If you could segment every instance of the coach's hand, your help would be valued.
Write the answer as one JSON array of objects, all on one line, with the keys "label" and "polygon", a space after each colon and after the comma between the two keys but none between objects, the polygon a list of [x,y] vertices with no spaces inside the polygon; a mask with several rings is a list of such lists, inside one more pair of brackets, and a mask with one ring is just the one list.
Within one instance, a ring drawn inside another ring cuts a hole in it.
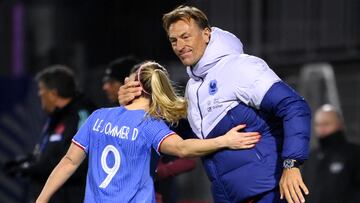
[{"label": "coach's hand", "polygon": [[288,169],[284,169],[280,181],[280,199],[284,199],[284,195],[288,203],[296,203],[305,202],[305,199],[303,195],[303,191],[308,196],[309,192],[307,188],[302,179],[301,173],[299,168],[295,167],[294,168]]},{"label": "coach's hand", "polygon": [[257,132],[240,132],[238,131],[246,127],[246,125],[238,125],[226,133],[223,137],[225,139],[226,146],[231,149],[248,149],[254,147],[256,143],[258,143],[261,137],[261,135]]},{"label": "coach's hand", "polygon": [[136,99],[134,98],[141,95],[142,88],[139,82],[137,81],[130,81],[128,77],[126,77],[124,81],[124,85],[123,85],[119,88],[118,95],[119,104],[121,105],[125,105],[129,103],[133,100]]}]

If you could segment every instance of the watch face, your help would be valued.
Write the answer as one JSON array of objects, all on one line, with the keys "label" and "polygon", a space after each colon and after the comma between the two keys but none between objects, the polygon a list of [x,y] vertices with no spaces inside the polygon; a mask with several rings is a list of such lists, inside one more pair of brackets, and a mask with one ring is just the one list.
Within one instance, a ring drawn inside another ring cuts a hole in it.
[{"label": "watch face", "polygon": [[283,166],[283,167],[289,169],[294,167],[294,161],[290,159],[286,159],[285,161],[284,159]]}]

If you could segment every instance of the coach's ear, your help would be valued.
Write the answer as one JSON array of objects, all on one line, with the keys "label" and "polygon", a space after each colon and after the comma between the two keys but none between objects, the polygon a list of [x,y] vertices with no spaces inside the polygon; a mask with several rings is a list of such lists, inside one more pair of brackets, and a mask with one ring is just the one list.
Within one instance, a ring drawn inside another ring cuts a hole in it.
[{"label": "coach's ear", "polygon": [[208,44],[210,40],[211,30],[211,29],[207,27],[208,28],[204,28],[204,30],[202,32],[202,37],[206,44]]}]

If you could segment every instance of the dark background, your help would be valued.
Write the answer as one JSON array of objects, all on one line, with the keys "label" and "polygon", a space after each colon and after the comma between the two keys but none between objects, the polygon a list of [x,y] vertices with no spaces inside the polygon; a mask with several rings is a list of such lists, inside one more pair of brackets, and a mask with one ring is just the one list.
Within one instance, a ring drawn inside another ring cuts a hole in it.
[{"label": "dark background", "polygon": [[[37,96],[37,87],[33,80],[33,76],[48,65],[57,63],[69,65],[75,70],[78,82],[84,92],[100,106],[106,105],[106,100],[101,88],[101,80],[106,64],[118,57],[126,55],[134,55],[142,59],[152,59],[164,64],[169,69],[171,77],[183,84],[187,81],[187,76],[183,67],[173,53],[162,26],[161,19],[162,15],[180,4],[196,5],[206,13],[212,26],[216,26],[234,33],[242,40],[246,53],[259,56],[266,60],[279,76],[302,93],[309,102],[313,110],[325,102],[329,102],[341,108],[345,119],[348,137],[355,142],[360,142],[360,0],[226,0],[218,1],[214,0],[182,1],[178,0],[132,1],[107,0],[0,0],[0,89],[1,93],[0,114],[0,162],[31,150],[39,135],[44,117]],[[197,171],[178,177],[179,199],[210,200],[208,183],[199,163]],[[16,180],[6,177],[0,173],[0,202],[21,202],[25,191],[22,180]]]}]

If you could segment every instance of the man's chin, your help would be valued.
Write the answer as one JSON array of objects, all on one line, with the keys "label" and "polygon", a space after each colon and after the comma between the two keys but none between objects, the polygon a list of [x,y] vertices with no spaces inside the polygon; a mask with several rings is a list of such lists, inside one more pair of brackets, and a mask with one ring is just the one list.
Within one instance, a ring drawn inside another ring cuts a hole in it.
[{"label": "man's chin", "polygon": [[192,66],[193,64],[193,63],[187,60],[181,60],[182,64],[186,66]]}]

